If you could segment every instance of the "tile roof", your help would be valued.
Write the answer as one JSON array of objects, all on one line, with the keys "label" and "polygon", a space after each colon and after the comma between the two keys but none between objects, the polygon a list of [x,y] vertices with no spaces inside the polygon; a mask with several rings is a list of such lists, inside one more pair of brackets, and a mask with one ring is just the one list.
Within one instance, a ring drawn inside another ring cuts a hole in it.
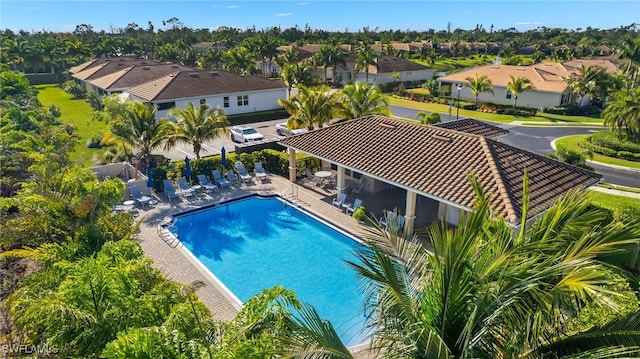
[{"label": "tile roof", "polygon": [[125,89],[142,84],[161,77],[180,71],[185,71],[194,70],[186,66],[175,64],[160,64],[147,66],[134,65],[113,73],[90,81],[93,85],[106,90],[115,89],[113,90]]},{"label": "tile roof", "polygon": [[509,131],[485,122],[469,118],[462,119],[438,123],[433,126],[478,135],[489,138],[494,138],[502,136],[509,133]]},{"label": "tile roof", "polygon": [[257,76],[242,76],[226,71],[218,70],[216,71],[180,71],[128,89],[128,93],[148,101],[176,99],[221,94],[235,93],[285,88],[288,88],[279,80],[272,80]]},{"label": "tile roof", "polygon": [[376,70],[375,67],[371,67],[370,73],[389,73],[397,71],[399,72],[404,71],[414,71],[427,70],[431,68],[420,64],[415,63],[404,58],[392,56],[380,56],[376,58],[378,66]]},{"label": "tile roof", "polygon": [[72,77],[82,80],[90,80],[102,77],[135,65],[149,66],[150,65],[158,64],[158,62],[151,60],[132,58],[134,57],[120,57],[116,58],[98,59],[83,66],[81,65],[72,69],[80,70],[72,74]]},{"label": "tile roof", "polygon": [[522,179],[526,168],[529,178],[530,203],[527,219],[545,210],[568,191],[583,189],[601,181],[601,175],[507,145],[492,139],[439,127],[423,125],[382,116],[373,115],[350,121],[344,122],[279,141],[283,145],[338,164],[350,169],[438,200],[456,204],[465,208],[473,208],[474,194],[468,178],[469,173],[474,173],[490,199],[493,210],[509,222],[517,224],[522,215]]},{"label": "tile roof", "polygon": [[552,92],[561,93],[567,91],[568,86],[565,80],[582,65],[588,66],[593,65],[601,66],[610,72],[616,72],[618,67],[609,60],[597,59],[581,59],[563,63],[547,62],[526,66],[504,65],[493,65],[491,64],[478,67],[465,71],[445,76],[438,78],[442,82],[467,83],[466,77],[474,77],[476,73],[480,76],[486,76],[491,80],[494,87],[499,87],[506,88],[510,80],[510,75],[514,77],[524,77],[529,79],[535,87],[536,91]]}]

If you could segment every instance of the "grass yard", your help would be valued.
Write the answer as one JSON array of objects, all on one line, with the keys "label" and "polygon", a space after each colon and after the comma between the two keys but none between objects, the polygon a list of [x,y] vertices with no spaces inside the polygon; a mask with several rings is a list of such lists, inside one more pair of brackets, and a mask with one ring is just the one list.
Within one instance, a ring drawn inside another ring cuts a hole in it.
[{"label": "grass yard", "polygon": [[616,216],[620,214],[625,208],[634,206],[640,208],[640,199],[610,194],[593,190],[588,191],[588,196],[594,204],[612,210]]},{"label": "grass yard", "polygon": [[[615,165],[640,169],[640,162],[632,161],[627,160],[613,157],[609,157],[598,153],[593,153],[593,161],[599,162],[607,164]],[[576,151],[583,151],[583,149],[579,147],[579,143],[586,140],[589,135],[574,135],[570,136],[562,137],[556,140],[556,146],[561,145],[565,146],[565,148]]]},{"label": "grass yard", "polygon": [[52,84],[34,86],[39,91],[38,98],[45,108],[52,104],[56,106],[60,109],[61,113],[60,121],[75,127],[75,133],[79,138],[79,142],[71,153],[70,156],[73,161],[77,161],[81,166],[88,167],[92,165],[91,160],[94,154],[101,153],[102,149],[91,149],[84,147],[87,140],[97,134],[102,134],[108,132],[109,128],[105,123],[92,120],[91,115],[92,110],[89,104],[82,99],[75,99],[56,85]]},{"label": "grass yard", "polygon": [[[461,117],[467,117],[501,123],[510,123],[514,121],[530,122],[542,125],[551,125],[555,124],[562,125],[566,124],[575,125],[601,125],[602,121],[598,114],[590,116],[571,116],[559,115],[537,112],[536,116],[527,117],[510,115],[487,113],[470,110],[460,109],[459,113]],[[395,98],[386,94],[389,105],[394,105],[412,108],[425,111],[443,113],[447,114],[449,110],[449,105],[441,104],[419,102],[403,99]],[[451,114],[455,114],[457,109],[453,106]]]}]

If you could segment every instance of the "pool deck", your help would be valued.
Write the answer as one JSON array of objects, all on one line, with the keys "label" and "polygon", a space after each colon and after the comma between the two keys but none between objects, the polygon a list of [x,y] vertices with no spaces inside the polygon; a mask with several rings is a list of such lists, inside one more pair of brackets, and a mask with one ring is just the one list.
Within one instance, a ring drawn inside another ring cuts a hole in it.
[{"label": "pool deck", "polygon": [[[162,240],[157,230],[158,223],[166,217],[221,202],[243,197],[251,194],[274,195],[280,195],[291,192],[292,183],[283,177],[269,174],[269,180],[263,184],[256,178],[252,183],[234,184],[231,189],[226,189],[212,195],[199,193],[197,198],[173,198],[170,203],[163,194],[154,194],[154,199],[158,200],[157,204],[146,209],[139,208],[137,220],[141,221],[139,240],[146,255],[152,259],[155,267],[161,270],[169,279],[182,284],[190,284],[196,282],[205,284],[195,291],[199,298],[210,310],[215,320],[228,321],[232,320],[240,309],[239,303],[230,296],[218,282],[213,279],[206,269],[202,267],[182,245],[172,246]],[[327,197],[332,195],[331,191],[324,190],[320,191],[297,184],[297,199],[291,200],[304,209],[356,235],[363,232],[358,222],[327,202]],[[373,356],[366,349],[366,345],[352,351],[359,358],[372,358]]]}]

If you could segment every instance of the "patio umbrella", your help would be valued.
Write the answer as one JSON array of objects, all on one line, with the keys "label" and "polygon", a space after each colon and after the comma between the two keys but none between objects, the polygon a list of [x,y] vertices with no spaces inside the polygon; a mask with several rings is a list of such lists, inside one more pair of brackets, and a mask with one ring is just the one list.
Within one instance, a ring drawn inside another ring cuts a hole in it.
[{"label": "patio umbrella", "polygon": [[226,151],[224,147],[222,147],[221,150],[221,165],[224,167],[226,167],[227,163],[226,158]]},{"label": "patio umbrella", "polygon": [[190,163],[190,160],[187,155],[185,158],[186,171],[185,174],[186,177],[189,181],[190,182],[192,174]]},{"label": "patio umbrella", "polygon": [[152,169],[151,165],[148,165],[146,169],[146,173],[148,178],[147,185],[148,188],[152,188],[154,185],[153,179],[152,176]]}]

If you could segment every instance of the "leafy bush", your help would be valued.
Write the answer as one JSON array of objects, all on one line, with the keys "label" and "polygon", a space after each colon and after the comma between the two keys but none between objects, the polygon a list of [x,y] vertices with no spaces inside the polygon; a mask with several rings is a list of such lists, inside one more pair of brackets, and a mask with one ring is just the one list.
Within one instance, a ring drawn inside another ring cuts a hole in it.
[{"label": "leafy bush", "polygon": [[595,133],[588,137],[588,141],[593,144],[599,146],[608,148],[617,151],[625,151],[635,153],[640,153],[640,144],[624,139],[618,138],[618,133],[611,131],[600,131]]},{"label": "leafy bush", "polygon": [[66,81],[63,85],[63,90],[78,99],[79,98],[83,98],[86,96],[87,92],[85,88],[75,82],[70,80],[71,81]]},{"label": "leafy bush", "polygon": [[436,124],[441,122],[441,118],[439,113],[435,112],[432,112],[425,116],[421,122],[423,124]]}]

